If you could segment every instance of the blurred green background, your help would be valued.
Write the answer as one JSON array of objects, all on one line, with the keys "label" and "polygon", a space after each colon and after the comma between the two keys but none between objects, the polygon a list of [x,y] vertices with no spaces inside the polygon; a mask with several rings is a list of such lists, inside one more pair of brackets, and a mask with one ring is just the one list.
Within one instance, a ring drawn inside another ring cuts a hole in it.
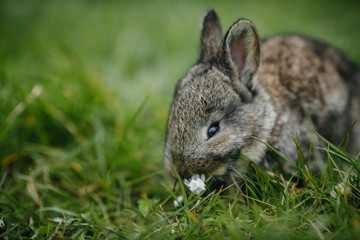
[{"label": "blurred green background", "polygon": [[[19,209],[22,203],[27,207],[58,207],[79,212],[89,194],[91,199],[99,204],[99,200],[111,195],[109,202],[117,206],[131,208],[136,200],[147,195],[158,196],[166,192],[161,186],[168,179],[162,168],[162,152],[168,111],[175,85],[191,65],[195,63],[198,55],[200,22],[207,8],[212,7],[217,11],[224,31],[239,17],[251,19],[256,26],[261,37],[267,37],[281,33],[301,33],[327,42],[343,51],[355,62],[360,63],[360,50],[359,46],[360,32],[360,1],[288,1],[284,0],[272,1],[167,1],[163,0],[135,1],[8,0],[1,0],[0,5],[0,161],[1,165],[0,189],[9,196],[0,198],[0,212],[9,219],[16,217],[6,211],[12,208],[24,224],[28,222],[29,210]],[[38,217],[43,220],[43,210]]]}]

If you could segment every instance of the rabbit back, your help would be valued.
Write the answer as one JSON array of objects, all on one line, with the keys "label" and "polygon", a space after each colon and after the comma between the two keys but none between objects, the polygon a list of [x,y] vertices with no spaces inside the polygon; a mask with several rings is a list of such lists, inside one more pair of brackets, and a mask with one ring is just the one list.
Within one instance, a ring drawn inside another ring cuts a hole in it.
[{"label": "rabbit back", "polygon": [[[315,130],[325,137],[330,140],[339,141],[353,122],[360,119],[360,100],[358,94],[360,90],[360,75],[355,65],[345,57],[342,53],[323,43],[303,37],[294,35],[283,35],[274,37],[263,41],[261,49],[261,62],[258,73],[258,80],[260,85],[265,88],[270,97],[278,116],[275,123],[271,139],[269,143],[287,155],[294,156],[293,140],[294,136],[289,134],[295,130],[299,134],[300,144],[307,148],[311,141],[315,141],[311,130]],[[360,146],[360,128],[359,123],[354,126],[349,148],[350,152],[356,154]]]}]

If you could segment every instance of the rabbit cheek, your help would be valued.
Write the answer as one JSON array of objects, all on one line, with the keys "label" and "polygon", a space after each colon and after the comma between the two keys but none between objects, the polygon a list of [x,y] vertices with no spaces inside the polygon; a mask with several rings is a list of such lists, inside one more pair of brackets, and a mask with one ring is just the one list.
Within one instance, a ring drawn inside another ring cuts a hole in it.
[{"label": "rabbit cheek", "polygon": [[220,133],[209,142],[209,147],[213,150],[223,150],[226,145],[228,144],[229,140],[229,135],[224,133]]}]

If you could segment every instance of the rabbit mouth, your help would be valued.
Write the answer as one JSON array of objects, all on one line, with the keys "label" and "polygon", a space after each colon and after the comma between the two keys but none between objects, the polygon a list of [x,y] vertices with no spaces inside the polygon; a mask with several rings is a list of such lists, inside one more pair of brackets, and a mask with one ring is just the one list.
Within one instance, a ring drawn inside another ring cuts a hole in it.
[{"label": "rabbit mouth", "polygon": [[223,176],[221,175],[227,174],[225,173],[229,170],[228,169],[227,167],[223,165],[224,166],[221,166],[211,173],[210,176]]},{"label": "rabbit mouth", "polygon": [[248,166],[248,162],[245,157],[246,156],[242,155],[240,151],[237,151],[231,155],[226,162],[217,167],[214,171],[211,172],[210,176],[221,181],[225,181],[225,182],[234,180],[235,179],[240,179],[245,180],[244,175]]}]

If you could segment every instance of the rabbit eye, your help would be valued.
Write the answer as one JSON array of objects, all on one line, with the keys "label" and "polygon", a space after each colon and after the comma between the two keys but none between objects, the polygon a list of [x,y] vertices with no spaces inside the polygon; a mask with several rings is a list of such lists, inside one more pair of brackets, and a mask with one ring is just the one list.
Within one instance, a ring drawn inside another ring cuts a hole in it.
[{"label": "rabbit eye", "polygon": [[219,130],[219,122],[216,122],[212,123],[208,129],[207,133],[208,137],[209,138],[210,138],[216,134]]}]

